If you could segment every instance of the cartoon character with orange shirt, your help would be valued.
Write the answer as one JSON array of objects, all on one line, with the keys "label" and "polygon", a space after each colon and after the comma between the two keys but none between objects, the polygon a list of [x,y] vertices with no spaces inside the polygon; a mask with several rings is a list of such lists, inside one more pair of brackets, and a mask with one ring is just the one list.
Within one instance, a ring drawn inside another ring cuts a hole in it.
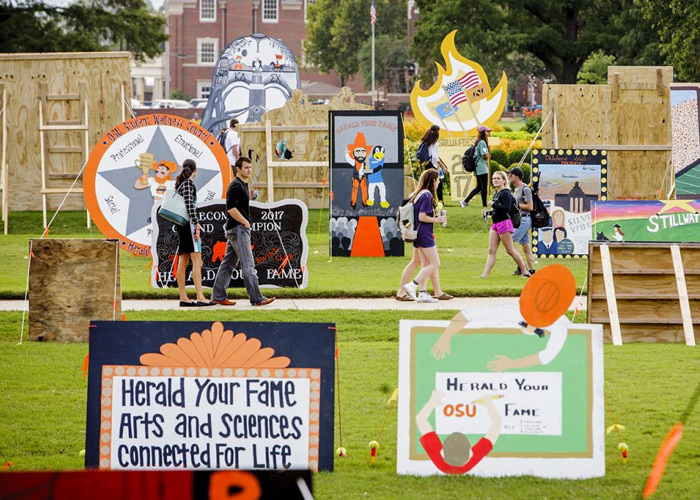
[{"label": "cartoon character with orange shirt", "polygon": [[353,166],[352,179],[351,204],[352,210],[356,207],[358,191],[361,190],[361,201],[363,206],[368,206],[368,189],[366,173],[368,172],[366,165],[368,154],[372,147],[366,144],[365,135],[361,132],[357,132],[353,145],[348,143],[345,157],[347,162]]},{"label": "cartoon character with orange shirt", "polygon": [[150,169],[156,172],[155,176],[151,177],[148,175],[148,171],[144,169],[143,175],[138,178],[133,186],[137,189],[143,189],[150,188],[150,190],[155,202],[162,201],[166,190],[175,188],[175,181],[171,175],[177,171],[178,167],[176,163],[167,161],[161,161],[159,162],[152,162]]}]

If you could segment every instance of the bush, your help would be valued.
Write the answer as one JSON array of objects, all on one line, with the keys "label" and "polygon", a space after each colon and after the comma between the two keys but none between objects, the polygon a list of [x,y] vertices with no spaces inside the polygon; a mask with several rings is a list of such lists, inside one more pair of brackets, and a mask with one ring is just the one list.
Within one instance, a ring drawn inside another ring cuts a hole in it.
[{"label": "bush", "polygon": [[495,148],[490,150],[491,156],[491,160],[496,162],[502,165],[508,164],[509,157],[507,152],[499,148]]},{"label": "bush", "polygon": [[538,131],[542,124],[542,119],[541,115],[536,117],[526,119],[525,125],[523,128],[524,131],[534,134]]},{"label": "bush", "polygon": [[[520,167],[523,171],[523,181],[524,183],[529,184],[530,180],[530,176],[531,170],[530,164],[526,163],[523,163]],[[509,170],[514,168],[518,166],[518,162],[510,164],[510,165],[508,169]]]},{"label": "bush", "polygon": [[526,148],[517,148],[519,149],[514,149],[509,155],[508,159],[509,161],[505,164],[517,163],[519,162],[524,154],[527,150]]},{"label": "bush", "polygon": [[497,162],[492,160],[489,165],[490,165],[490,169],[491,173],[498,171],[505,171],[505,167]]},{"label": "bush", "polygon": [[426,130],[415,118],[404,120],[405,139],[409,141],[416,141],[420,143],[420,141]]}]

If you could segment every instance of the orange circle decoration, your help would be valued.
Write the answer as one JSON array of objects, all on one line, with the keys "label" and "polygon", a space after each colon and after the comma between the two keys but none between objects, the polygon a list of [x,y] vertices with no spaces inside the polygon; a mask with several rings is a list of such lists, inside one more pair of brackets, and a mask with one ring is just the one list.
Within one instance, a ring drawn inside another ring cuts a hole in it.
[{"label": "orange circle decoration", "polygon": [[521,293],[519,303],[521,315],[528,324],[537,327],[547,327],[553,323],[566,312],[574,299],[576,294],[576,282],[574,276],[566,266],[559,264],[551,264],[538,271],[528,281]]},{"label": "orange circle decoration", "polygon": [[[118,125],[105,134],[93,148],[85,168],[83,187],[85,204],[93,221],[105,237],[118,239],[122,249],[139,256],[150,257],[153,231],[151,218],[154,206],[160,203],[166,190],[173,187],[185,159],[193,159],[197,164],[197,175],[194,181],[197,188],[198,202],[223,198],[231,179],[231,169],[225,152],[213,135],[194,122],[175,115],[151,114],[133,118]],[[154,163],[167,165],[160,168],[152,168]]]}]

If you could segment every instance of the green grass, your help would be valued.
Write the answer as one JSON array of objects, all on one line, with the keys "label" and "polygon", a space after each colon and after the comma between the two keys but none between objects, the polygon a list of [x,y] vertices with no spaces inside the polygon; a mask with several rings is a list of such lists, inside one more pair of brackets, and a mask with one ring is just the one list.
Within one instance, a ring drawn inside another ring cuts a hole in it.
[{"label": "green grass", "polygon": [[520,116],[513,119],[502,119],[497,122],[497,125],[501,127],[507,127],[514,131],[518,131],[525,127],[525,122],[524,117]]},{"label": "green grass", "polygon": [[[519,294],[524,282],[522,278],[510,275],[516,266],[501,246],[495,269],[488,280],[475,279],[483,270],[486,259],[488,242],[488,224],[482,220],[479,202],[462,210],[456,202],[447,201],[449,223],[447,229],[436,225],[436,239],[442,263],[440,274],[443,289],[458,296],[514,296]],[[328,210],[310,210],[307,232],[310,249],[307,264],[309,271],[309,286],[305,289],[282,289],[273,291],[277,297],[375,297],[390,296],[396,292],[401,274],[409,259],[412,246],[406,244],[406,256],[385,258],[330,258],[328,244]],[[0,262],[0,299],[23,298],[26,291],[28,240],[42,236],[41,212],[12,212],[10,216],[10,234],[0,237],[3,258]],[[121,252],[121,279],[124,298],[173,298],[178,295],[175,289],[150,289],[150,260]],[[101,233],[94,227],[90,230],[85,228],[85,212],[61,212],[52,225],[49,236],[59,238],[102,238]],[[570,267],[580,287],[583,283],[587,270],[587,261],[577,260],[560,260]],[[245,289],[235,289],[231,295],[236,298],[245,296]]]},{"label": "green grass", "polygon": [[[621,499],[638,498],[658,447],[666,433],[682,412],[700,376],[700,352],[680,344],[632,344],[619,347],[605,345],[606,426],[612,425],[611,410],[617,422],[627,426],[622,438],[630,445],[629,462],[622,465],[615,435],[608,435],[606,445],[606,477],[588,480],[549,480],[527,477],[488,479],[469,477],[410,477],[396,475],[396,412],[390,415],[381,438],[377,463],[373,468],[369,462],[368,442],[376,438],[386,413],[385,403],[398,383],[398,323],[401,318],[449,319],[455,311],[420,312],[372,311],[372,321],[357,321],[362,313],[357,311],[277,311],[271,310],[223,311],[131,312],[131,320],[247,321],[334,321],[338,327],[343,444],[349,451],[348,459],[336,460],[335,472],[315,474],[314,482],[315,498],[432,499]],[[78,469],[83,466],[78,454],[85,446],[86,382],[82,378],[82,363],[87,350],[87,344],[18,343],[21,313],[0,313],[0,426],[0,448],[14,464],[15,470],[54,469]],[[700,410],[696,409],[689,418],[683,439],[669,462],[663,482],[654,499],[696,499],[700,491]],[[339,446],[337,413],[335,447]]]}]

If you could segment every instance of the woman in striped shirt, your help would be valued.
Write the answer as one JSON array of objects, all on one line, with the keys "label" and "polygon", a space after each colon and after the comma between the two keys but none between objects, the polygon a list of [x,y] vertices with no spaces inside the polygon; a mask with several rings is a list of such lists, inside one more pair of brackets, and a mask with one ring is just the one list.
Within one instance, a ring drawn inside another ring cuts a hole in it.
[{"label": "woman in striped shirt", "polygon": [[[202,268],[201,245],[201,227],[199,223],[196,202],[196,189],[193,180],[196,176],[196,161],[187,158],[183,163],[181,172],[176,179],[175,189],[184,199],[190,221],[183,226],[178,226],[179,245],[178,250],[178,260],[176,277],[180,295],[180,307],[210,306],[215,304],[207,300],[202,293]],[[186,269],[191,258],[192,264],[192,277],[196,293],[196,301],[189,300],[186,290]]]}]

